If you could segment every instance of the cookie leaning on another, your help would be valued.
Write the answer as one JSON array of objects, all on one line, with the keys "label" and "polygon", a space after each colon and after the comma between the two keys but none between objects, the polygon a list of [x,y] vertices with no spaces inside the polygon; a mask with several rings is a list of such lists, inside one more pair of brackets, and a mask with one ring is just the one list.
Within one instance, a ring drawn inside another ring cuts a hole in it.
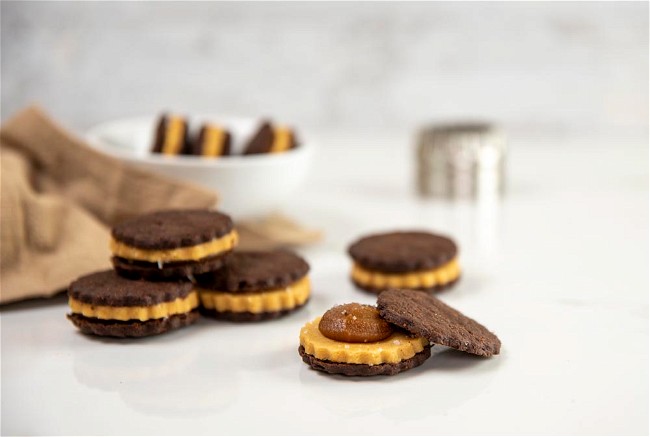
[{"label": "cookie leaning on another", "polygon": [[349,376],[393,375],[421,365],[430,355],[430,345],[440,344],[473,354],[488,357],[500,353],[501,341],[482,325],[441,302],[437,298],[425,293],[415,293],[410,290],[386,290],[379,295],[377,307],[357,304],[349,304],[332,307],[324,316],[306,324],[301,330],[299,352],[304,362],[315,370]]}]

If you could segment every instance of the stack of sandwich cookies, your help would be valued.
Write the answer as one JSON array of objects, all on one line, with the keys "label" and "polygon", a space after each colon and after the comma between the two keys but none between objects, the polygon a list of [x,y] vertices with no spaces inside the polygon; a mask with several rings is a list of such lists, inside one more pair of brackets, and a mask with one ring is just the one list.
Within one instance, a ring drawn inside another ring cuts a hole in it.
[{"label": "stack of sandwich cookies", "polygon": [[68,291],[70,308],[72,312],[67,318],[84,333],[102,336],[121,337],[141,337],[159,334],[194,323],[199,318],[198,307],[199,303],[197,293],[190,282],[151,282],[127,279],[117,275],[112,269],[91,274],[80,278],[71,284]]},{"label": "stack of sandwich cookies", "polygon": [[279,317],[300,308],[308,301],[311,291],[310,282],[308,277],[309,265],[300,257],[290,252],[284,251],[258,252],[241,252],[231,254],[221,269],[195,277],[201,303],[201,311],[205,314],[220,319],[243,322],[267,320]]},{"label": "stack of sandwich cookies", "polygon": [[393,375],[420,365],[430,356],[430,347],[435,343],[487,358],[500,353],[501,341],[482,325],[441,302],[431,295],[424,293],[414,293],[409,290],[387,290],[379,295],[377,307],[357,304],[340,305],[329,310],[324,316],[306,324],[301,330],[299,352],[304,362],[315,370],[349,376]]},{"label": "stack of sandwich cookies", "polygon": [[394,232],[367,236],[355,242],[349,247],[348,252],[354,262],[351,274],[352,281],[359,288],[371,292],[378,293],[387,288],[400,288],[432,292],[451,287],[460,278],[460,269],[457,258],[457,246],[452,240],[446,237],[425,232],[414,231],[412,232]]},{"label": "stack of sandwich cookies", "polygon": [[192,154],[195,155],[207,158],[216,158],[220,156],[225,156],[230,154],[231,148],[231,135],[226,129],[221,126],[211,123],[205,123],[200,130],[197,138],[192,147]]},{"label": "stack of sandwich cookies", "polygon": [[170,156],[190,153],[189,129],[187,120],[184,117],[176,115],[163,115],[160,119],[156,128],[152,152]]},{"label": "stack of sandwich cookies", "polygon": [[268,122],[264,122],[260,127],[256,133],[248,143],[244,151],[244,155],[274,153],[283,153],[298,146],[295,136],[294,131],[286,126],[272,125]]},{"label": "stack of sandwich cookies", "polygon": [[113,256],[112,261],[115,268],[120,274],[128,277],[155,280],[164,280],[184,278],[191,278],[195,275],[217,269],[222,266],[226,257],[237,245],[238,235],[229,216],[215,211],[203,210],[170,210],[143,215],[120,223],[113,228],[110,246]]}]

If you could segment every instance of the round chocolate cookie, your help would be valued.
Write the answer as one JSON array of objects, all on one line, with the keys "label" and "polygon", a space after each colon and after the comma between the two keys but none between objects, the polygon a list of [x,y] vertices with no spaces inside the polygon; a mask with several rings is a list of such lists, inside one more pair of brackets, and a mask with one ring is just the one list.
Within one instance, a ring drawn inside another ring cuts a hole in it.
[{"label": "round chocolate cookie", "polygon": [[198,319],[198,296],[191,283],[185,281],[167,282],[150,282],[142,280],[132,280],[119,276],[113,269],[95,273],[82,277],[70,284],[68,289],[69,303],[72,313],[68,315],[69,320],[84,333],[103,336],[122,337],[140,337],[158,334],[190,324]]},{"label": "round chocolate cookie", "polygon": [[141,278],[151,280],[163,280],[180,279],[221,268],[225,258],[237,244],[237,235],[233,228],[233,222],[229,216],[212,210],[167,210],[142,215],[119,223],[112,230],[111,250],[113,251],[112,263],[119,273],[130,278]]},{"label": "round chocolate cookie", "polygon": [[120,276],[112,270],[107,270],[94,273],[84,276],[71,283],[68,289],[68,296],[83,303],[95,305],[119,307],[126,306],[151,306],[162,302],[166,302],[185,297],[194,289],[189,281],[163,282],[152,282],[128,279]]},{"label": "round chocolate cookie", "polygon": [[388,290],[381,293],[378,298],[378,308],[381,316],[388,321],[432,342],[477,355],[489,357],[500,353],[501,342],[497,337],[481,324],[445,304],[433,296],[423,293],[414,293],[407,290]]},{"label": "round chocolate cookie", "polygon": [[159,211],[138,216],[121,222],[112,228],[112,237],[117,241],[138,249],[155,250],[175,249],[205,243],[223,236],[227,234],[233,230],[233,222],[229,216],[212,210],[191,210],[173,210]]},{"label": "round chocolate cookie", "polygon": [[202,305],[201,312],[218,319],[239,322],[248,322],[274,319],[296,310],[305,305],[309,299],[311,291],[308,278],[309,266],[305,260],[291,252],[279,250],[266,252],[236,251],[229,255],[220,269],[195,277]]},{"label": "round chocolate cookie", "polygon": [[373,376],[384,375],[389,376],[409,370],[422,364],[431,356],[431,347],[426,347],[420,352],[408,359],[403,360],[397,363],[386,363],[374,365],[361,364],[341,363],[326,360],[322,360],[306,353],[304,347],[300,345],[299,353],[303,361],[315,370],[321,371],[332,374],[341,374],[347,376]]},{"label": "round chocolate cookie", "polygon": [[265,290],[285,287],[305,276],[309,270],[309,266],[304,259],[289,251],[278,250],[265,252],[261,251],[236,251],[230,255],[221,269],[196,277],[197,282],[202,288],[213,290],[232,292],[259,292]]},{"label": "round chocolate cookie", "polygon": [[401,273],[431,269],[441,266],[454,258],[457,253],[457,246],[452,240],[444,236],[418,231],[396,232],[370,235],[358,240],[349,247],[348,252],[354,261],[366,269],[389,273]]}]

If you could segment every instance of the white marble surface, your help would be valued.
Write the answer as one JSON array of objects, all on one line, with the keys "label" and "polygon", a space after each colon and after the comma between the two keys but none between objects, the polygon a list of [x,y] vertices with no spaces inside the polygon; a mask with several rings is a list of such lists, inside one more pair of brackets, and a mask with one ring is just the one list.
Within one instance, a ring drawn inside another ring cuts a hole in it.
[{"label": "white marble surface", "polygon": [[[202,320],[198,325],[159,337],[131,342],[92,339],[79,334],[65,318],[66,303],[9,307],[0,312],[2,349],[2,435],[59,434],[465,434],[648,434],[648,150],[646,138],[513,139],[508,196],[497,205],[418,200],[412,189],[412,149],[407,138],[380,138],[321,137],[313,176],[288,211],[306,223],[323,228],[328,238],[320,245],[303,251],[313,268],[314,297],[305,309],[279,321],[242,326]],[[349,265],[344,246],[359,235],[372,230],[418,226],[453,234],[460,244],[464,276],[456,288],[440,297],[497,332],[503,342],[502,355],[481,360],[441,348],[423,366],[395,377],[365,380],[327,376],[308,369],[297,353],[299,327],[335,304],[352,301],[374,302],[370,295],[354,290],[347,280]]]},{"label": "white marble surface", "polygon": [[510,131],[542,132],[647,131],[648,107],[648,2],[568,2],[311,3],[61,2],[0,2],[1,7],[2,119],[31,102],[39,102],[71,127],[84,129],[104,120],[155,113],[163,109],[251,116],[269,115],[312,131],[351,130],[369,135],[379,130],[407,133],[424,120],[475,117],[500,121]]}]

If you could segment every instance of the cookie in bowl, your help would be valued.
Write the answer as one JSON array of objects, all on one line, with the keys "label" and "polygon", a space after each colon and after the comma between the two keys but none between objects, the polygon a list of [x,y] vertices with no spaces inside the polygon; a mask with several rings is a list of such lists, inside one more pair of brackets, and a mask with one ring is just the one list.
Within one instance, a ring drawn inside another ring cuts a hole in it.
[{"label": "cookie in bowl", "polygon": [[204,123],[201,128],[197,137],[192,146],[192,154],[206,158],[216,158],[230,155],[232,138],[230,132],[224,127],[215,123]]},{"label": "cookie in bowl", "polygon": [[123,276],[153,280],[162,280],[191,278],[195,275],[217,269],[222,266],[226,257],[238,244],[238,235],[229,216],[213,210],[165,210],[142,215],[123,221],[112,228],[110,246],[114,268]]},{"label": "cookie in bowl", "polygon": [[447,237],[423,231],[402,231],[368,235],[349,245],[348,252],[353,260],[351,279],[355,286],[369,292],[378,293],[388,288],[399,288],[430,292],[439,291],[450,287],[458,281],[461,272],[457,257],[458,249],[454,241]]},{"label": "cookie in bowl", "polygon": [[201,313],[219,319],[240,322],[248,322],[274,319],[294,311],[305,305],[311,295],[311,287],[308,275],[309,266],[305,260],[292,252],[280,250],[276,251],[236,251],[231,254],[220,269],[195,277],[201,304]]},{"label": "cookie in bowl", "polygon": [[153,282],[138,280],[131,280],[120,276],[111,269],[83,276],[70,284],[68,291],[71,313],[66,317],[85,334],[114,337],[142,337],[156,335],[194,323],[198,318],[198,295],[189,281],[165,282]]},{"label": "cookie in bowl", "polygon": [[183,116],[171,114],[165,114],[160,117],[155,130],[154,139],[151,152],[171,156],[191,153],[191,146],[189,132],[189,127],[187,119]]},{"label": "cookie in bowl", "polygon": [[244,155],[275,153],[282,153],[297,147],[298,145],[295,133],[292,129],[286,126],[273,124],[265,120],[260,126],[257,131],[249,141],[244,150]]}]

